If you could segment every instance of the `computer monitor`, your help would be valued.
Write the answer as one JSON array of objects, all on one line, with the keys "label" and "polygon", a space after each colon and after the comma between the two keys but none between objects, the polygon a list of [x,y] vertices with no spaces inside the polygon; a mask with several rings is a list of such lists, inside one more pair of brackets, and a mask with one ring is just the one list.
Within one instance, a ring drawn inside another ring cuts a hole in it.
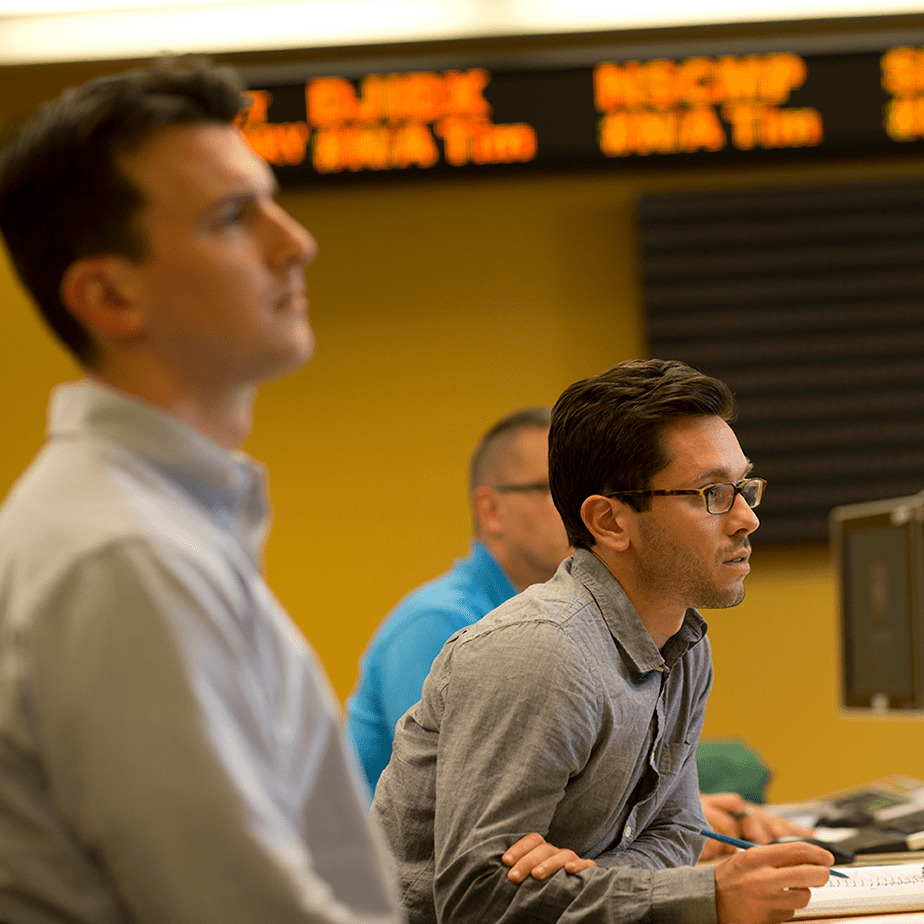
[{"label": "computer monitor", "polygon": [[831,545],[836,563],[840,596],[843,706],[879,710],[924,710],[924,492],[912,496],[833,508],[830,520]]}]

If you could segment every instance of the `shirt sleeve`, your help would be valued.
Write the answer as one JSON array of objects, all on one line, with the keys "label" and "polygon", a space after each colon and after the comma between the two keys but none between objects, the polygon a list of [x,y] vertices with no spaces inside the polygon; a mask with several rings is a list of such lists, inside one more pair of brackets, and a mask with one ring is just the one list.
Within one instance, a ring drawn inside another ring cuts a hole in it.
[{"label": "shirt sleeve", "polygon": [[405,712],[420,700],[423,684],[436,658],[445,643],[456,630],[457,616],[436,607],[428,607],[417,610],[412,619],[404,619],[400,630],[394,633],[382,655],[380,678],[385,719],[393,739],[396,725]]},{"label": "shirt sleeve", "polygon": [[531,627],[527,632],[500,630],[507,638],[493,637],[490,644],[458,644],[440,660],[452,666],[441,688],[432,674],[418,716],[426,724],[436,707],[443,709],[439,727],[434,834],[434,894],[438,920],[443,924],[484,919],[501,924],[591,920],[598,924],[622,924],[666,920],[688,924],[712,924],[715,920],[714,874],[710,868],[636,869],[623,865],[592,868],[574,876],[561,872],[542,882],[530,879],[517,887],[508,881],[500,856],[516,839],[532,831],[546,833],[570,780],[584,768],[595,745],[600,698],[591,672],[584,669],[584,660],[554,628]]},{"label": "shirt sleeve", "polygon": [[[257,614],[243,606],[241,587],[226,586],[194,557],[140,541],[119,543],[79,562],[50,589],[34,622],[34,715],[49,785],[71,831],[115,887],[132,920],[145,924],[241,924],[254,921],[365,924],[398,921],[385,876],[376,873],[373,835],[361,813],[361,795],[350,809],[349,781],[343,781],[343,744],[335,718],[315,688],[303,711],[287,714],[274,679],[259,673],[272,637],[262,634]],[[349,894],[334,884],[330,870],[353,863],[358,886]],[[338,820],[309,808],[325,799],[346,810]],[[286,758],[303,763],[300,773],[283,772]],[[341,792],[326,789],[339,772]],[[328,848],[312,851],[308,844],[326,844]]]},{"label": "shirt sleeve", "polygon": [[348,714],[347,729],[372,791],[391,757],[396,725],[405,712],[419,701],[424,681],[445,642],[456,630],[459,617],[434,606],[419,606],[415,602],[413,613],[398,609],[389,618],[397,623],[384,638],[375,640],[363,660],[360,686],[349,698],[347,704]]}]

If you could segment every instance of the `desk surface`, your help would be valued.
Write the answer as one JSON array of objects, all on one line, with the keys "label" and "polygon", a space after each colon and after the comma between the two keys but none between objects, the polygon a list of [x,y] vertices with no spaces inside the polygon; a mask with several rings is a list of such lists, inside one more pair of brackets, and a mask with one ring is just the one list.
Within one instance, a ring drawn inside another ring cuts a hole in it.
[{"label": "desk surface", "polygon": [[856,854],[857,860],[852,864],[842,866],[847,869],[853,866],[869,866],[892,865],[920,863],[924,864],[924,851],[905,851],[896,853],[882,854]]}]

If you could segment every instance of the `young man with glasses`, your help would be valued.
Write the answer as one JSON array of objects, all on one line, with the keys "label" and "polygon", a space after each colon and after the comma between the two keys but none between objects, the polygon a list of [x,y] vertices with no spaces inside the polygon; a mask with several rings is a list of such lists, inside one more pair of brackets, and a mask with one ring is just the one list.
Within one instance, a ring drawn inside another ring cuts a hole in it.
[{"label": "young man with glasses", "polygon": [[[809,843],[774,845],[742,852],[714,867],[692,867],[702,849],[704,820],[698,793],[695,754],[712,677],[705,623],[694,607],[731,607],[742,601],[761,489],[728,423],[734,399],[725,385],[676,362],[655,360],[626,363],[567,388],[554,407],[548,441],[551,492],[575,553],[548,583],[531,587],[449,641],[435,661],[419,702],[397,726],[393,759],[380,778],[373,806],[398,862],[404,901],[412,923],[484,920],[541,924],[566,918],[603,924],[655,920],[752,924],[783,920],[809,901],[808,887],[825,883],[832,855]],[[531,831],[596,863],[591,869],[512,884],[501,859],[512,842]]]},{"label": "young man with glasses", "polygon": [[[402,715],[420,699],[423,683],[437,654],[453,633],[477,621],[525,587],[548,580],[569,550],[563,523],[552,502],[548,480],[548,433],[551,416],[548,408],[532,407],[513,411],[491,426],[478,442],[469,464],[469,493],[474,535],[467,557],[457,560],[448,572],[409,593],[381,623],[363,656],[359,683],[347,702],[347,727],[372,791],[391,756],[395,728]],[[807,836],[812,832],[763,811],[734,792],[702,795],[703,809],[711,825],[721,833],[762,843],[784,834]],[[535,843],[537,854],[552,854],[553,848],[532,838],[509,852],[510,861],[519,861]],[[709,840],[704,851],[711,855],[734,850]],[[539,878],[557,865],[551,862],[534,868],[533,875]],[[511,872],[514,879],[528,866],[521,862]],[[746,490],[750,491],[761,484],[756,479]]]}]

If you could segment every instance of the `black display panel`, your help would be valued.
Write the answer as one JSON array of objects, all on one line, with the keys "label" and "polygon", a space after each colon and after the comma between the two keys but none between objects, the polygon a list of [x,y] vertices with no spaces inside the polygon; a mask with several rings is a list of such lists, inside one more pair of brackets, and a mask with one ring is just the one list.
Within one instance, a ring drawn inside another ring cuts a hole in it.
[{"label": "black display panel", "polygon": [[673,164],[690,161],[742,162],[768,155],[867,154],[924,149],[924,48],[905,44],[853,52],[806,53],[788,49],[626,57],[600,49],[596,60],[560,66],[423,58],[407,69],[353,66],[342,73],[288,72],[284,78],[262,75],[250,80],[254,103],[243,126],[250,143],[277,168],[283,184],[361,175],[464,173],[488,169],[549,168],[635,164]]},{"label": "black display panel", "polygon": [[924,708],[924,543],[921,536],[924,525],[924,494],[879,502],[841,507],[832,511],[831,538],[838,569],[841,610],[843,705],[850,707],[867,708],[878,711]]}]

